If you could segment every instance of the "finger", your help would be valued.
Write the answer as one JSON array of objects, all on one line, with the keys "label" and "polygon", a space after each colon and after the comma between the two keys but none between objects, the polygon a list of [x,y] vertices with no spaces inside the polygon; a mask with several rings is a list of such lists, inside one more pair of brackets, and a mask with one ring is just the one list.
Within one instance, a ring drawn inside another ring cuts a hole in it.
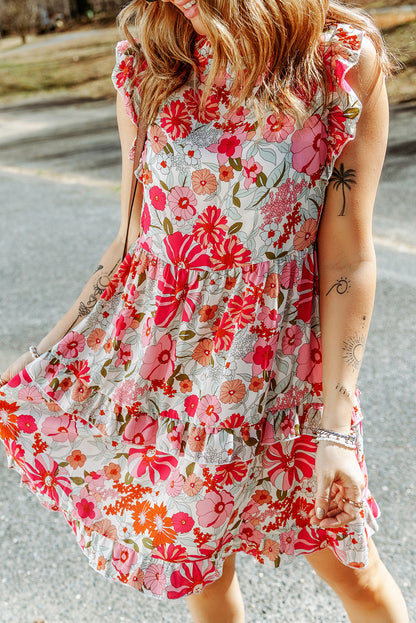
[{"label": "finger", "polygon": [[9,382],[10,378],[10,376],[7,371],[1,375],[0,376],[0,387],[7,384]]},{"label": "finger", "polygon": [[324,529],[337,528],[348,524],[356,520],[357,518],[356,514],[351,515],[350,513],[345,511],[341,511],[336,517],[326,517],[320,522],[319,527]]},{"label": "finger", "polygon": [[315,514],[317,519],[321,520],[325,516],[330,504],[331,496],[331,488],[333,484],[333,480],[327,475],[318,475],[317,484],[317,491],[315,503]]}]

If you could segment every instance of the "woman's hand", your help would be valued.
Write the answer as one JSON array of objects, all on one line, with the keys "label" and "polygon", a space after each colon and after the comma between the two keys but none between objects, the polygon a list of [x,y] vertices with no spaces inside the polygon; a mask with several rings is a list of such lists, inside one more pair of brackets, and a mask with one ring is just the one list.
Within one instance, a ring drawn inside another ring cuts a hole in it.
[{"label": "woman's hand", "polygon": [[315,469],[317,478],[317,492],[314,510],[310,514],[312,523],[319,524],[320,528],[327,529],[339,527],[357,519],[360,509],[349,501],[360,504],[365,485],[363,476],[353,449],[343,447],[327,441],[320,441],[317,448]]},{"label": "woman's hand", "polygon": [[0,383],[0,387],[4,385],[9,382],[12,378],[24,369],[33,359],[29,350],[22,355],[3,372],[1,374]]}]

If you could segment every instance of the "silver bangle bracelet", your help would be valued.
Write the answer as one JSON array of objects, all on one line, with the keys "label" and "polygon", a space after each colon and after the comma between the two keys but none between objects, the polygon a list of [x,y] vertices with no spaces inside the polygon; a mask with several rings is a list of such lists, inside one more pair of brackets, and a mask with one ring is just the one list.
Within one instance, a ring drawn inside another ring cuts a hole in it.
[{"label": "silver bangle bracelet", "polygon": [[345,434],[320,428],[316,428],[312,430],[316,434],[315,441],[317,444],[321,441],[329,441],[348,448],[354,449],[356,446],[356,434]]},{"label": "silver bangle bracelet", "polygon": [[40,357],[40,355],[38,351],[36,346],[34,345],[30,345],[29,348],[29,350],[31,354],[33,359],[36,359]]}]

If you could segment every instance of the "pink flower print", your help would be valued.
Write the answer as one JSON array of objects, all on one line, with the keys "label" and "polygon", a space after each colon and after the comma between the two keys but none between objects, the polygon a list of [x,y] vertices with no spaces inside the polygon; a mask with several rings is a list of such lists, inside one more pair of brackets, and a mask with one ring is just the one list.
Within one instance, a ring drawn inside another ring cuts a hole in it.
[{"label": "pink flower print", "polygon": [[39,390],[34,386],[27,385],[21,388],[18,393],[18,398],[24,402],[41,403],[45,400]]},{"label": "pink flower print", "polygon": [[167,137],[164,131],[157,125],[152,125],[148,132],[148,136],[150,140],[151,147],[154,153],[158,154],[159,152],[163,150],[167,143]]},{"label": "pink flower print", "polygon": [[138,556],[135,550],[124,545],[120,543],[116,542],[114,545],[113,555],[113,559],[112,563],[115,569],[120,573],[124,575],[128,574],[132,566],[136,564]]},{"label": "pink flower print", "polygon": [[214,144],[206,148],[212,152],[217,152],[218,161],[220,166],[226,164],[230,158],[236,159],[241,158],[242,152],[242,142],[246,139],[246,134],[242,135],[233,134],[229,133],[225,133],[222,137],[218,144]]},{"label": "pink flower print", "polygon": [[102,518],[101,510],[96,505],[96,501],[94,495],[91,494],[85,486],[77,496],[73,495],[73,510],[72,512],[74,517],[81,520],[88,527],[94,522]]},{"label": "pink flower print", "polygon": [[198,406],[196,412],[196,417],[198,417],[202,424],[204,424],[209,427],[212,427],[218,420],[220,414],[222,410],[220,401],[216,397],[208,394],[201,398]]},{"label": "pink flower print", "polygon": [[91,525],[90,528],[91,530],[108,538],[114,541],[117,541],[118,535],[116,526],[109,521],[111,520],[105,519],[97,522]]},{"label": "pink flower print", "polygon": [[322,355],[320,343],[320,339],[311,331],[310,342],[300,347],[297,359],[297,369],[296,373],[299,379],[311,383],[317,383],[321,382],[322,376]]},{"label": "pink flower print", "polygon": [[105,473],[103,469],[98,471],[92,471],[85,476],[85,482],[87,486],[88,484],[88,489],[90,493],[95,492],[100,488],[104,486],[105,480]]},{"label": "pink flower print", "polygon": [[326,142],[327,136],[327,131],[319,115],[315,114],[307,119],[302,128],[294,132],[292,139],[291,150],[293,154],[293,166],[296,171],[307,173],[313,180],[326,161],[327,153],[327,146]]},{"label": "pink flower print", "polygon": [[156,442],[156,437],[158,428],[158,424],[156,420],[145,414],[142,414],[136,417],[132,417],[125,428],[123,434],[123,440],[130,444],[133,444],[139,446],[143,446],[154,445]]},{"label": "pink flower print", "polygon": [[262,323],[265,328],[270,331],[275,331],[279,324],[281,320],[281,315],[277,313],[277,309],[272,309],[267,306],[263,306],[262,311],[258,314],[258,318]]},{"label": "pink flower print", "polygon": [[43,434],[53,438],[57,442],[73,442],[77,436],[77,429],[75,421],[70,419],[70,415],[63,415],[61,416],[51,416],[46,418],[42,426],[42,432]]},{"label": "pink flower print", "polygon": [[142,211],[141,218],[141,226],[142,230],[146,235],[148,232],[150,227],[151,221],[151,219],[148,205],[145,201]]},{"label": "pink flower print", "polygon": [[166,204],[166,196],[160,187],[156,186],[152,186],[149,191],[149,195],[152,205],[157,210],[164,211]]},{"label": "pink flower print", "polygon": [[293,132],[295,125],[295,121],[292,117],[281,114],[279,115],[274,113],[268,117],[266,123],[263,127],[262,133],[264,138],[267,142],[277,142],[279,143],[283,141]]},{"label": "pink flower print", "polygon": [[205,253],[203,248],[193,240],[193,236],[182,234],[180,231],[173,234],[169,235],[164,238],[164,242],[167,254],[172,263],[179,268],[204,270],[210,268],[211,264],[209,256]]},{"label": "pink flower print", "polygon": [[138,478],[148,471],[150,480],[154,484],[159,477],[162,480],[167,480],[173,468],[177,466],[178,462],[176,458],[163,452],[157,450],[151,446],[144,448],[130,448],[129,452],[128,463],[129,470],[132,476]]},{"label": "pink flower print", "polygon": [[282,340],[282,352],[287,355],[292,355],[296,349],[302,342],[302,336],[303,338],[302,330],[297,325],[287,327],[284,336]]},{"label": "pink flower print", "polygon": [[278,335],[274,335],[269,339],[259,338],[255,344],[253,351],[250,351],[242,360],[248,363],[252,363],[252,375],[256,376],[263,373],[263,371],[271,370],[277,346]]},{"label": "pink flower print", "polygon": [[289,555],[293,555],[295,552],[295,534],[294,530],[291,530],[280,534],[280,547],[281,551]]},{"label": "pink flower print", "polygon": [[28,415],[19,415],[17,418],[17,425],[20,431],[24,432],[29,434],[35,432],[37,429],[36,421],[35,420],[32,416]]},{"label": "pink flower print", "polygon": [[132,587],[137,590],[142,590],[142,589],[144,582],[144,573],[139,567],[137,570],[131,573],[130,574],[129,579],[127,583],[127,585]]},{"label": "pink flower print", "polygon": [[174,469],[171,473],[166,483],[166,492],[168,496],[172,497],[176,497],[181,493],[184,482],[184,477],[180,474],[179,469]]},{"label": "pink flower print", "polygon": [[296,433],[293,414],[289,414],[289,415],[285,417],[281,425],[281,429],[284,437],[286,438],[292,436],[294,436]]},{"label": "pink flower print", "polygon": [[176,358],[176,341],[172,341],[171,334],[165,334],[156,345],[148,346],[144,352],[143,363],[138,374],[144,379],[155,380],[161,380],[169,378],[172,374],[174,369],[174,365]]},{"label": "pink flower print", "polygon": [[168,440],[171,445],[172,449],[177,450],[181,449],[183,433],[185,429],[185,425],[182,423],[178,423],[169,431],[167,436]]},{"label": "pink flower print", "polygon": [[184,405],[186,413],[191,417],[194,417],[199,401],[199,399],[197,395],[192,395],[187,397],[184,401]]},{"label": "pink flower print", "polygon": [[162,595],[164,589],[166,585],[166,577],[162,565],[152,564],[145,570],[144,582],[145,586],[155,595]]},{"label": "pink flower print", "polygon": [[272,483],[276,488],[282,491],[287,491],[292,488],[294,484],[300,483],[306,478],[311,478],[313,474],[315,461],[316,444],[311,440],[300,438],[292,441],[281,443],[276,443],[270,446],[263,458],[263,464]]},{"label": "pink flower print", "polygon": [[184,220],[189,220],[195,213],[196,197],[194,193],[190,188],[186,187],[175,186],[168,196],[168,201],[169,207],[177,220],[183,219]]},{"label": "pink flower print", "polygon": [[128,363],[131,362],[132,358],[132,349],[130,345],[121,343],[120,346],[119,350],[117,352],[117,358],[115,362],[115,367],[123,366]]},{"label": "pink flower print", "polygon": [[172,517],[172,523],[173,527],[177,533],[187,533],[193,528],[194,524],[194,520],[191,516],[184,512],[177,512]]},{"label": "pink flower print", "polygon": [[124,308],[113,320],[114,328],[111,337],[118,340],[118,341],[122,341],[125,336],[127,330],[133,322],[136,311],[134,309],[130,309]]},{"label": "pink flower print", "polygon": [[185,481],[183,491],[188,497],[194,497],[199,493],[203,486],[203,480],[194,474],[191,474]]},{"label": "pink flower print", "polygon": [[83,335],[73,331],[71,331],[58,343],[57,354],[69,359],[69,358],[73,358],[78,357],[80,352],[84,350],[86,341]]},{"label": "pink flower print", "polygon": [[65,469],[60,469],[57,463],[48,454],[38,454],[34,461],[34,466],[27,464],[25,466],[25,471],[32,484],[39,490],[41,494],[46,495],[52,499],[57,505],[59,501],[58,487],[68,496],[71,492],[71,484]]},{"label": "pink flower print", "polygon": [[163,270],[163,277],[158,282],[158,288],[160,293],[156,297],[156,312],[154,321],[157,326],[167,327],[175,317],[178,310],[182,311],[181,317],[183,321],[189,321],[192,316],[200,297],[200,285],[197,275],[193,280],[189,280],[190,277],[189,272],[183,269],[176,269],[167,263]]},{"label": "pink flower print", "polygon": [[232,512],[234,499],[231,494],[226,491],[217,492],[215,491],[209,491],[203,499],[197,502],[196,507],[199,523],[203,527],[209,527],[216,528],[223,525]]},{"label": "pink flower print", "polygon": [[300,251],[313,244],[316,238],[317,230],[317,223],[315,219],[310,218],[305,221],[302,225],[299,231],[295,234],[293,243],[296,250]]},{"label": "pink flower print", "polygon": [[47,367],[46,367],[44,375],[46,379],[50,381],[53,378],[57,375],[57,373],[65,367],[64,365],[60,363],[54,364],[48,363]]},{"label": "pink flower print", "polygon": [[286,264],[283,269],[281,275],[281,286],[287,289],[292,288],[298,278],[299,270],[296,263],[296,260],[292,260]]},{"label": "pink flower print", "polygon": [[248,541],[252,543],[260,544],[264,536],[264,534],[255,528],[251,523],[247,522],[242,522],[240,525],[238,537],[243,541]]},{"label": "pink flower print", "polygon": [[152,327],[154,323],[154,320],[152,316],[149,316],[144,323],[142,333],[142,344],[147,347],[150,342],[152,333]]},{"label": "pink flower print", "polygon": [[181,565],[180,570],[174,571],[170,578],[170,584],[167,589],[167,598],[174,599],[187,595],[200,593],[206,584],[209,584],[218,579],[219,575],[210,559],[191,563],[185,563]]},{"label": "pink flower print", "polygon": [[254,157],[252,157],[248,160],[242,160],[243,174],[245,178],[244,183],[244,187],[247,191],[252,184],[256,182],[257,175],[263,171],[263,167],[255,161]]},{"label": "pink flower print", "polygon": [[173,101],[163,107],[160,117],[160,121],[161,125],[174,141],[178,138],[185,138],[190,133],[192,125],[190,116],[186,108],[185,103],[178,99]]},{"label": "pink flower print", "polygon": [[249,263],[251,258],[251,252],[245,248],[238,238],[234,234],[225,239],[213,248],[212,257],[212,263],[214,270],[223,270]]},{"label": "pink flower print", "polygon": [[222,214],[220,209],[215,206],[208,206],[204,212],[198,217],[193,228],[193,233],[198,243],[204,246],[215,245],[223,241],[227,230],[227,218]]},{"label": "pink flower print", "polygon": [[143,393],[143,388],[139,388],[136,382],[132,379],[128,379],[118,384],[112,395],[112,401],[116,404],[122,406],[130,406],[137,401],[138,397]]}]

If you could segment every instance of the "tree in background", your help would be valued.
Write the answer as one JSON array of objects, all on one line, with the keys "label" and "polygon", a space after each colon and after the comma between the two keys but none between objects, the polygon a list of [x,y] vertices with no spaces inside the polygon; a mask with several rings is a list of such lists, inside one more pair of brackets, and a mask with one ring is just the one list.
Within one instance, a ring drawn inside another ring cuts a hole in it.
[{"label": "tree in background", "polygon": [[0,6],[0,20],[1,28],[17,34],[21,37],[23,45],[25,44],[27,35],[35,29],[38,16],[38,4],[36,0],[3,0]]}]

